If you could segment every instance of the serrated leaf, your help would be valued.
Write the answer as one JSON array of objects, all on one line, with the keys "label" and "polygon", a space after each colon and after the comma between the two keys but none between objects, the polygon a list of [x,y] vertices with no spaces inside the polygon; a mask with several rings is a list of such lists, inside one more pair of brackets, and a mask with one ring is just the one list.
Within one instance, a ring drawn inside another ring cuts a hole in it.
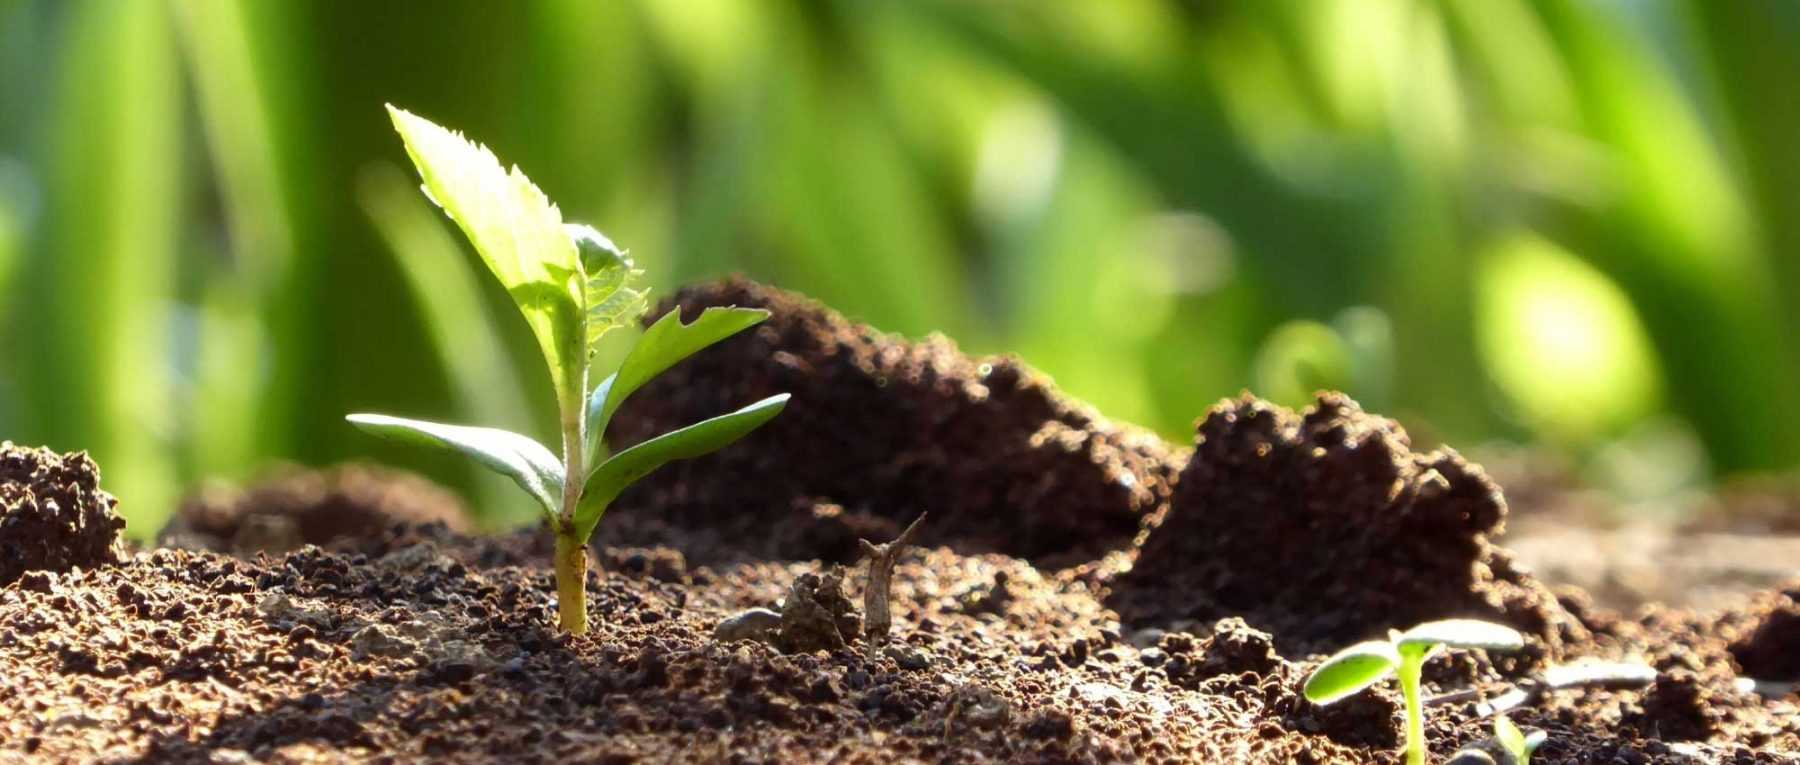
[{"label": "serrated leaf", "polygon": [[389,105],[388,110],[407,151],[420,174],[426,194],[455,221],[517,305],[537,339],[551,371],[559,402],[581,402],[584,394],[586,364],[585,285],[577,248],[563,226],[560,211],[516,166],[508,173],[491,151],[425,119]]},{"label": "serrated leaf", "polygon": [[1406,630],[1395,642],[1401,650],[1423,650],[1435,645],[1443,645],[1456,648],[1504,651],[1516,651],[1523,647],[1524,641],[1522,635],[1511,627],[1473,619],[1449,619],[1423,623]]},{"label": "serrated leaf", "polygon": [[771,314],[767,310],[734,307],[708,307],[692,323],[681,323],[678,309],[672,309],[657,320],[635,344],[616,373],[598,386],[588,399],[588,417],[589,453],[594,454],[611,418],[625,399],[640,387],[678,362],[705,348],[764,320]]},{"label": "serrated leaf", "polygon": [[565,228],[578,247],[585,276],[584,295],[586,330],[585,346],[587,355],[591,358],[600,339],[610,331],[633,324],[647,309],[648,287],[643,284],[644,271],[636,268],[628,254],[598,230],[584,224],[566,224]]},{"label": "serrated leaf", "polygon": [[1310,701],[1321,705],[1330,704],[1356,693],[1391,675],[1402,660],[1394,645],[1386,641],[1373,640],[1355,644],[1336,653],[1317,668],[1307,679],[1303,692]]},{"label": "serrated leaf", "polygon": [[548,448],[527,436],[499,429],[453,425],[374,414],[352,414],[345,418],[364,431],[393,440],[441,448],[471,457],[484,466],[512,479],[541,505],[554,524],[557,515],[564,483],[563,466]]},{"label": "serrated leaf", "polygon": [[777,415],[789,401],[790,394],[778,394],[730,413],[709,419],[651,439],[620,452],[604,462],[589,475],[576,517],[576,530],[581,539],[586,540],[608,507],[626,487],[670,461],[701,456],[717,450],[748,434]]}]

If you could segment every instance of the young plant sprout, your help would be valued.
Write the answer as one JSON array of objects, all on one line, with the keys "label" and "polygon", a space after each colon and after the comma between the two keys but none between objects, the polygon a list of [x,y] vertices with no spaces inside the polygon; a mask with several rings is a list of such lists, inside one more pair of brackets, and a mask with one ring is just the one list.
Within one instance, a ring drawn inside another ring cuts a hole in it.
[{"label": "young plant sprout", "polygon": [[1523,638],[1517,631],[1504,626],[1472,619],[1451,619],[1420,624],[1404,632],[1390,631],[1390,639],[1367,641],[1345,648],[1328,659],[1307,678],[1303,692],[1310,701],[1323,705],[1330,704],[1361,691],[1393,674],[1397,674],[1406,706],[1406,765],[1423,765],[1425,757],[1420,681],[1423,664],[1437,650],[1445,646],[1466,649],[1478,648],[1493,651],[1514,651],[1523,647]]},{"label": "young plant sprout", "polygon": [[1515,765],[1529,765],[1531,755],[1539,746],[1547,740],[1547,731],[1535,730],[1528,734],[1523,733],[1509,718],[1502,714],[1494,717],[1494,728],[1495,740],[1511,755]]},{"label": "young plant sprout", "polygon": [[766,319],[768,311],[737,308],[708,308],[692,324],[683,324],[674,310],[660,318],[636,342],[617,371],[589,391],[590,361],[597,343],[608,332],[632,324],[648,309],[643,274],[609,239],[590,227],[564,223],[557,207],[515,167],[508,173],[489,150],[424,119],[389,105],[391,118],[422,178],[424,193],[456,222],[513,299],[534,334],[548,364],[560,414],[561,456],[528,436],[497,429],[441,424],[373,414],[352,414],[347,419],[364,430],[386,437],[460,452],[515,481],[543,508],[554,535],[560,626],[574,634],[586,633],[586,543],[608,506],[626,487],[669,461],[700,456],[732,443],[780,413],[789,397],[784,393],[651,439],[610,456],[601,441],[608,423],[624,400],[652,378],[693,353]]}]

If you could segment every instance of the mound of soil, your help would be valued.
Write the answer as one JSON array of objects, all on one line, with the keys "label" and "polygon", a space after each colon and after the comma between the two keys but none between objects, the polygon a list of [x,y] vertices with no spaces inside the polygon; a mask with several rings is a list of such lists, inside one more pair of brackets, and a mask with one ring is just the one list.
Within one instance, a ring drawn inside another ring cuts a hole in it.
[{"label": "mound of soil", "polygon": [[[780,392],[794,394],[781,416],[740,443],[709,457],[670,465],[625,493],[613,514],[654,516],[656,523],[717,535],[722,551],[689,550],[689,558],[704,560],[739,553],[749,558],[849,560],[857,555],[856,538],[890,538],[921,511],[932,511],[921,542],[953,545],[965,552],[1000,552],[1036,560],[1077,561],[1129,545],[1144,516],[1165,505],[1179,464],[1153,433],[1109,423],[1091,409],[1058,393],[1046,378],[1013,357],[971,359],[940,335],[915,343],[859,325],[808,299],[740,279],[681,290],[647,315],[648,321],[676,309],[689,321],[706,307],[732,305],[770,309],[772,318],[685,361],[640,390],[621,409],[607,435],[620,448]],[[599,532],[624,534],[635,523]]]},{"label": "mound of soil", "polygon": [[347,464],[318,471],[285,465],[247,488],[213,485],[186,497],[173,519],[158,535],[159,546],[214,551],[249,556],[262,552],[279,555],[309,544],[327,546],[342,540],[355,544],[377,537],[396,523],[422,524],[438,522],[453,531],[466,532],[472,528],[461,502],[454,494],[416,475],[370,465]]},{"label": "mound of soil", "polygon": [[[1486,540],[1505,520],[1499,489],[1451,451],[1414,455],[1397,427],[1332,394],[1302,417],[1246,397],[1208,416],[1178,482],[1168,450],[1082,413],[1016,364],[965,360],[940,340],[913,345],[858,330],[816,306],[761,288],[735,282],[678,298],[772,306],[778,316],[746,340],[761,351],[726,344],[679,374],[695,383],[640,393],[621,428],[639,437],[783,389],[815,404],[757,436],[779,435],[664,474],[603,524],[599,561],[587,584],[592,632],[578,639],[557,631],[548,534],[534,528],[501,538],[468,537],[441,523],[389,522],[376,532],[249,560],[208,549],[135,552],[112,564],[34,571],[0,592],[0,761],[377,762],[1127,762],[1398,763],[1398,694],[1382,686],[1321,709],[1298,692],[1322,650],[1421,618],[1473,614],[1518,625],[1532,636],[1526,661],[1451,651],[1426,665],[1433,761],[1488,738],[1492,722],[1478,705],[1528,683],[1545,664],[1579,657],[1648,662],[1658,673],[1648,687],[1547,691],[1510,712],[1516,722],[1550,732],[1533,763],[1792,763],[1800,746],[1795,697],[1767,699],[1740,688],[1741,673],[1772,666],[1791,634],[1791,589],[1713,614],[1658,608],[1627,618],[1594,608],[1577,591],[1552,596]],[[787,557],[833,548],[836,535],[888,529],[926,509],[922,546],[903,552],[891,578],[893,630],[886,645],[870,646],[861,608],[866,569]],[[713,631],[755,609],[772,630]],[[75,556],[81,538],[64,534],[50,556]],[[245,498],[234,517],[265,512]],[[210,533],[223,550],[239,532]],[[10,478],[0,498],[23,493]]]},{"label": "mound of soil", "polygon": [[90,567],[118,561],[118,539],[125,522],[115,511],[116,499],[99,488],[100,470],[84,452],[60,455],[47,449],[18,447],[6,440],[0,443],[0,587],[13,582],[29,571],[60,571],[79,566]]},{"label": "mound of soil", "polygon": [[1132,569],[1116,581],[1108,601],[1129,625],[1165,625],[1176,620],[1211,621],[1234,614],[1271,634],[1289,654],[1317,653],[1380,634],[1392,627],[1441,618],[1467,617],[1507,623],[1534,637],[1535,659],[1561,656],[1564,643],[1585,644],[1591,638],[1543,586],[1519,570],[1487,538],[1501,529],[1507,509],[1500,490],[1482,471],[1448,448],[1425,454],[1412,453],[1406,432],[1391,420],[1366,414],[1347,396],[1327,392],[1301,416],[1249,396],[1220,403],[1199,423],[1194,451],[1182,473],[1170,508],[1149,533]]}]

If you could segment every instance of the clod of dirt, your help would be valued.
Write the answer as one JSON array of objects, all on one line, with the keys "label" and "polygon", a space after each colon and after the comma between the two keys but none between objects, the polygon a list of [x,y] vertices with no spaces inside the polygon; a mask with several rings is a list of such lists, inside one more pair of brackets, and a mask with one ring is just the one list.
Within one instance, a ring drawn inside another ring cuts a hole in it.
[{"label": "clod of dirt", "polygon": [[834,568],[823,576],[809,573],[797,577],[781,607],[781,623],[775,635],[775,644],[784,651],[791,653],[841,649],[861,635],[861,619],[850,600],[842,592],[842,571]]},{"label": "clod of dirt", "polygon": [[1719,730],[1725,709],[1731,705],[1719,697],[1731,695],[1730,679],[1684,670],[1660,674],[1643,695],[1641,712],[1624,716],[1624,721],[1650,736],[1667,741],[1703,741]]},{"label": "clod of dirt", "polygon": [[1475,617],[1508,624],[1537,639],[1524,656],[1527,662],[1558,651],[1564,642],[1586,638],[1586,629],[1487,538],[1502,528],[1506,505],[1498,487],[1478,468],[1447,448],[1427,454],[1414,454],[1404,431],[1393,421],[1368,414],[1342,393],[1324,393],[1302,416],[1249,396],[1222,402],[1199,424],[1195,451],[1182,474],[1169,511],[1149,532],[1132,570],[1116,579],[1109,602],[1128,624],[1144,625],[1239,615],[1250,625],[1270,633],[1285,656],[1323,653],[1392,628],[1444,617]]},{"label": "clod of dirt", "polygon": [[125,522],[114,510],[117,500],[99,488],[100,470],[84,452],[59,455],[49,449],[21,447],[6,441],[0,443],[0,586],[11,583],[29,571],[64,571],[76,566],[91,567],[120,561],[119,533]]},{"label": "clod of dirt", "polygon": [[1796,582],[1771,597],[1756,616],[1757,622],[1752,632],[1729,645],[1731,654],[1746,676],[1759,680],[1789,682],[1800,681],[1800,582]]},{"label": "clod of dirt", "polygon": [[[739,443],[708,457],[672,464],[625,492],[613,514],[635,515],[650,509],[674,526],[715,530],[720,550],[687,549],[689,560],[710,564],[735,556],[848,562],[856,556],[855,538],[890,538],[896,529],[869,529],[871,518],[906,519],[928,509],[935,519],[918,543],[1077,562],[1129,544],[1143,516],[1165,505],[1177,466],[1161,440],[1148,432],[1114,424],[1055,391],[1049,380],[1014,358],[971,359],[940,335],[913,343],[851,322],[811,300],[744,280],[732,281],[683,289],[646,316],[650,321],[675,308],[690,321],[705,307],[733,305],[771,309],[773,316],[763,324],[695,355],[647,385],[624,404],[608,431],[609,442],[620,448],[779,392],[794,394],[784,414]],[[643,542],[610,534],[629,533],[633,525],[612,526],[599,529],[603,542]],[[839,510],[814,515],[817,505]]]},{"label": "clod of dirt", "polygon": [[319,471],[287,466],[246,488],[211,486],[185,499],[175,516],[159,535],[159,545],[184,549],[201,549],[247,556],[260,552],[280,554],[311,544],[327,547],[342,539],[361,545],[395,523],[425,524],[437,520],[453,531],[467,531],[472,527],[460,500],[447,490],[415,474],[362,464],[346,464]]}]

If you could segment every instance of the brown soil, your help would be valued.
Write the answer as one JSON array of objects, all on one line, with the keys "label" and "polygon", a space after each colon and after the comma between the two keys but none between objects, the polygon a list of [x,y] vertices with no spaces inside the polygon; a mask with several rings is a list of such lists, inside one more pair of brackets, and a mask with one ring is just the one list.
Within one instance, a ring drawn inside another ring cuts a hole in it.
[{"label": "brown soil", "polygon": [[8,441],[0,441],[0,586],[12,583],[27,571],[61,571],[77,566],[97,566],[119,560],[118,536],[125,523],[114,511],[116,499],[99,488],[99,469],[85,453],[58,455],[49,450],[19,447]]},{"label": "brown soil", "polygon": [[683,363],[644,387],[623,406],[610,431],[610,442],[622,447],[780,392],[794,394],[783,415],[731,450],[667,467],[627,491],[599,533],[608,540],[646,531],[646,522],[714,536],[720,545],[689,557],[699,562],[766,558],[847,562],[858,556],[857,538],[890,539],[923,510],[933,514],[919,541],[926,545],[948,544],[965,553],[999,552],[1050,565],[1085,560],[1129,544],[1144,516],[1166,505],[1179,464],[1162,441],[1146,431],[1107,422],[1093,410],[1058,393],[1047,378],[1012,357],[968,358],[941,335],[914,344],[855,323],[807,299],[745,280],[682,290],[649,314],[653,318],[678,307],[689,321],[705,307],[732,305],[770,309],[776,317]]},{"label": "brown soil", "polygon": [[352,539],[377,535],[393,524],[442,522],[452,531],[468,531],[472,528],[457,496],[418,476],[375,466],[351,464],[318,471],[283,465],[250,487],[208,486],[185,499],[172,520],[158,535],[158,546],[252,555],[258,551],[278,555],[312,544],[325,545],[337,539]]},{"label": "brown soil", "polygon": [[[1528,634],[1529,650],[1515,658],[1449,653],[1428,665],[1428,694],[1478,687],[1494,692],[1547,664],[1579,657],[1646,660],[1660,672],[1648,689],[1554,691],[1511,714],[1519,724],[1551,732],[1534,763],[1796,762],[1800,742],[1795,696],[1769,700],[1736,688],[1741,675],[1774,681],[1794,669],[1796,590],[1773,591],[1710,613],[1654,608],[1626,618],[1594,607],[1579,592],[1547,590],[1487,539],[1504,525],[1506,503],[1481,470],[1448,451],[1415,455],[1398,427],[1334,395],[1299,415],[1250,399],[1223,402],[1204,419],[1190,459],[1069,403],[1017,362],[965,360],[942,339],[906,345],[770,289],[735,282],[678,296],[687,307],[732,302],[770,306],[778,315],[753,334],[706,352],[628,406],[614,434],[625,441],[783,389],[797,393],[793,407],[754,441],[658,475],[604,521],[589,594],[594,633],[577,639],[556,632],[548,535],[530,529],[502,538],[471,537],[415,515],[280,555],[229,556],[238,532],[211,531],[207,550],[155,549],[107,563],[79,534],[31,532],[24,540],[61,539],[0,592],[0,757],[47,761],[1153,762],[1396,763],[1398,694],[1386,687],[1319,709],[1296,692],[1319,653],[1417,619],[1471,615],[1508,622]],[[858,534],[880,543],[925,509],[920,548],[902,555],[893,575],[894,636],[883,650],[867,650],[859,629],[863,565],[838,581],[825,561],[852,560]],[[81,518],[107,517],[86,458],[11,449],[0,490],[10,514],[34,476],[78,463],[74,509]],[[1427,735],[1437,761],[1489,734],[1472,700],[1433,707]],[[718,622],[753,606],[784,610],[770,641],[713,639]],[[342,493],[382,514],[378,490]],[[238,517],[258,512],[250,499],[227,503]]]}]

